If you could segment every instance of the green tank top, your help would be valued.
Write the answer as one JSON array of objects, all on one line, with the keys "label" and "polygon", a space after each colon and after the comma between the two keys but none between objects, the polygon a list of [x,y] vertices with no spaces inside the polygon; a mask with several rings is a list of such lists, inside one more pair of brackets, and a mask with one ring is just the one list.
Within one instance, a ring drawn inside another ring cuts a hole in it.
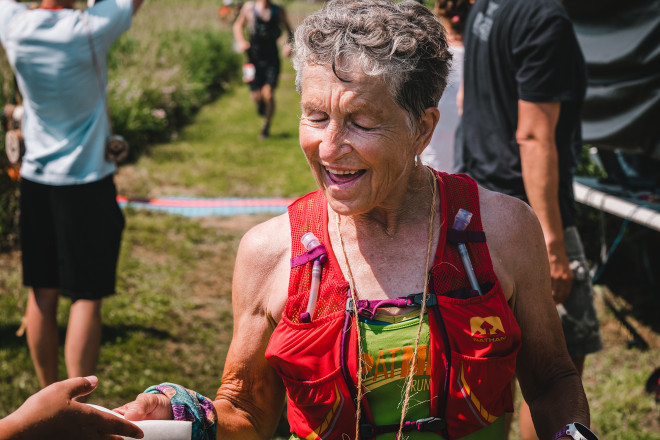
[{"label": "green tank top", "polygon": [[[363,357],[367,371],[363,375],[363,385],[366,391],[366,397],[376,425],[399,424],[401,415],[401,406],[403,401],[405,380],[409,373],[419,322],[419,311],[414,311],[406,315],[396,316],[377,314],[373,320],[360,317],[360,333],[362,340]],[[413,421],[429,417],[430,383],[431,367],[427,350],[430,340],[430,335],[427,316],[424,316],[417,354],[417,366],[413,378],[406,420]],[[503,440],[505,436],[505,428],[504,417],[500,417],[495,422],[481,430],[464,437],[459,440]],[[434,433],[411,431],[405,433],[405,438],[412,440],[438,440],[443,438]],[[395,434],[389,433],[377,436],[375,440],[391,440]],[[301,440],[294,433],[290,440]]]}]

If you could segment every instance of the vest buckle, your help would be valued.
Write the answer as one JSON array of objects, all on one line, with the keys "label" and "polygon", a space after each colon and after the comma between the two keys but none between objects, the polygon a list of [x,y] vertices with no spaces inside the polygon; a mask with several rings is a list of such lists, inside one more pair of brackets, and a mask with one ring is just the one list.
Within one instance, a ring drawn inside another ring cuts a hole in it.
[{"label": "vest buckle", "polygon": [[360,438],[364,438],[366,439],[375,437],[377,434],[375,427],[371,424],[360,424]]},{"label": "vest buckle", "polygon": [[[421,306],[423,301],[423,293],[419,293],[415,294],[411,294],[406,297],[408,305],[414,305]],[[429,291],[427,294],[426,305],[427,307],[436,306],[438,305],[437,296]]]},{"label": "vest buckle", "polygon": [[417,431],[425,431],[438,432],[443,431],[443,433],[446,428],[446,422],[444,418],[430,417],[418,420],[415,422],[417,426]]}]

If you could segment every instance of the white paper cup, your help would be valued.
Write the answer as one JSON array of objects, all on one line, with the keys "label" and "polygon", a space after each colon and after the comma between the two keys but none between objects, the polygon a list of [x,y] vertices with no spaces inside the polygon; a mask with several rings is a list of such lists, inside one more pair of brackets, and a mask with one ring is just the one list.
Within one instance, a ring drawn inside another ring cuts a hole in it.
[{"label": "white paper cup", "polygon": [[[147,420],[143,421],[131,421],[143,431],[144,435],[143,440],[190,440],[192,433],[192,422],[188,421],[160,420]],[[97,405],[89,404],[88,405],[102,411],[108,412],[120,418],[125,418],[120,414],[103,407]],[[134,439],[131,437],[124,437],[124,439]]]}]

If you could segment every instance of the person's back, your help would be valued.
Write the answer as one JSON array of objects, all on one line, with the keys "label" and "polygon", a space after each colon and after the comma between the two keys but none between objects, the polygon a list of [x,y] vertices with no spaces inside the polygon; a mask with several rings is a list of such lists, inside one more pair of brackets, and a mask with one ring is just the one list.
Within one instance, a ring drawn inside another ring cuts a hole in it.
[{"label": "person's back", "polygon": [[25,112],[23,131],[28,146],[21,169],[22,175],[29,180],[45,184],[59,185],[84,183],[98,180],[114,172],[116,165],[104,159],[105,140],[110,130],[101,83],[106,83],[106,55],[110,46],[131,24],[132,0],[101,1],[85,12],[72,9],[42,9],[29,10],[23,5],[8,1],[0,15],[5,24],[2,38],[10,63],[14,68],[22,95]]}]

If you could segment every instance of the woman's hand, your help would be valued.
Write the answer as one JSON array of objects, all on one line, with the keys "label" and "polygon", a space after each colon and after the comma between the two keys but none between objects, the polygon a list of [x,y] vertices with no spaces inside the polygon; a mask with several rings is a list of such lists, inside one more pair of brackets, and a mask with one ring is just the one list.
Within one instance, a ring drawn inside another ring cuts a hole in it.
[{"label": "woman's hand", "polygon": [[75,397],[86,395],[92,392],[97,385],[98,379],[94,376],[74,378],[55,383],[45,388],[27,399],[21,407],[0,422],[0,439],[9,439],[16,440],[44,438],[52,439],[81,440],[101,439],[106,440],[122,440],[122,436],[142,438],[144,434],[137,426],[110,413],[98,410],[88,405],[75,401]]},{"label": "woman's hand", "polygon": [[135,421],[146,420],[174,420],[170,399],[165,394],[155,394],[143,393],[138,395],[135,401],[126,404],[113,410],[116,412],[123,415],[126,419]]}]

